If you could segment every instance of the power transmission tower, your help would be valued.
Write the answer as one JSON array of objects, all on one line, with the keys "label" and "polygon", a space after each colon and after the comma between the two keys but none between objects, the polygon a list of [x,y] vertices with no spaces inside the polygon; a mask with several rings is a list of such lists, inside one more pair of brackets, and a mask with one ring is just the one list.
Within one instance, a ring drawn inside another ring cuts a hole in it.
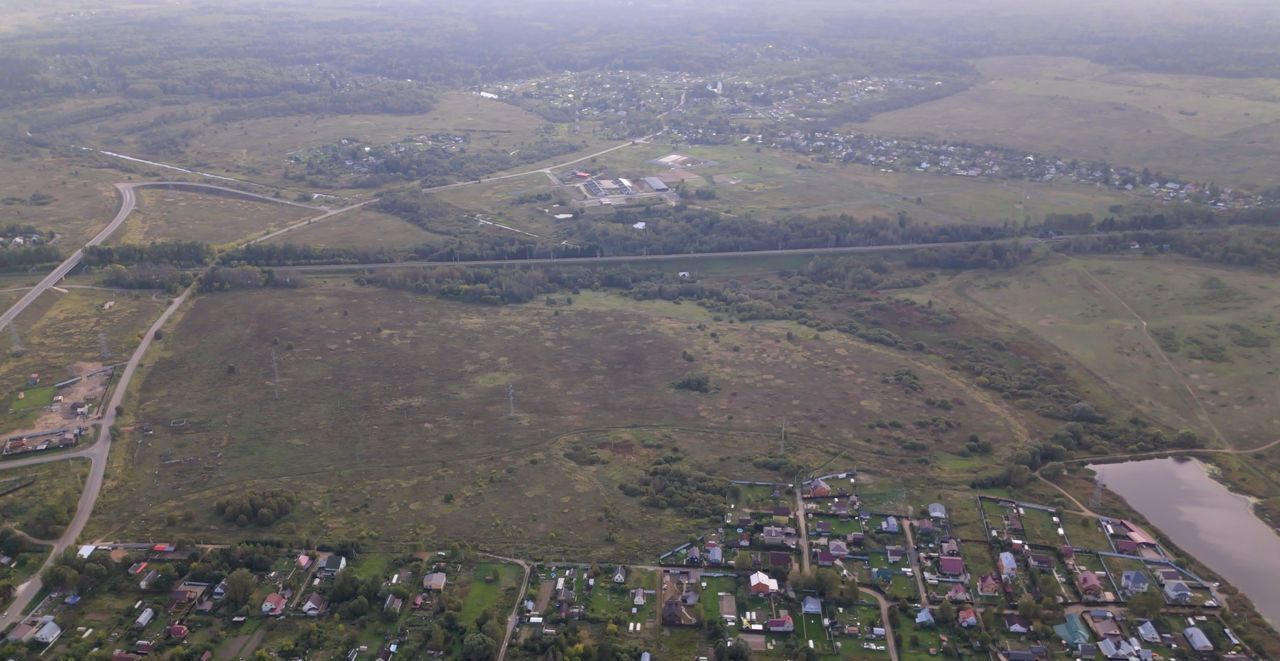
[{"label": "power transmission tower", "polygon": [[274,376],[274,381],[273,383],[275,399],[279,400],[279,375],[277,355],[273,348],[271,352],[271,357]]},{"label": "power transmission tower", "polygon": [[515,392],[513,384],[508,384],[507,393],[508,397],[509,409],[508,417],[513,418],[516,416],[515,409]]},{"label": "power transmission tower", "polygon": [[105,361],[110,358],[112,354],[109,349],[107,336],[106,336],[105,332],[99,332],[98,337],[100,344],[100,358]]}]

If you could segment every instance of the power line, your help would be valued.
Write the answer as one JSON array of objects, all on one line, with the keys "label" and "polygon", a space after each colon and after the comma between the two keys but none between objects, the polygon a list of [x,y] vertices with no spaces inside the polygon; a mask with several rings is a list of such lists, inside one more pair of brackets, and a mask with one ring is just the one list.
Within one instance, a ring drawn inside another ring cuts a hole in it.
[{"label": "power line", "polygon": [[16,325],[16,321],[10,323],[9,327],[11,335],[11,352],[16,355],[24,354],[25,349],[21,341]]},{"label": "power line", "polygon": [[273,383],[275,399],[279,400],[279,375],[277,355],[274,349],[271,350],[271,358],[274,376],[274,381]]}]

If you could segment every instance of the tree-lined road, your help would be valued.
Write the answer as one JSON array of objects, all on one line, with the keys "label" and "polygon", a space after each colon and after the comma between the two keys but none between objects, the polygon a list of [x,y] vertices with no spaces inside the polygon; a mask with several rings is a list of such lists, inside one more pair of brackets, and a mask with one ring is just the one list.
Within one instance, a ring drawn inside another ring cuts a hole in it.
[{"label": "tree-lined road", "polygon": [[[188,188],[226,193],[276,203],[323,211],[322,208],[215,185],[173,181],[156,182],[118,183],[114,185],[121,195],[121,203],[117,213],[111,222],[81,248],[76,250],[0,316],[0,329],[4,328],[44,293],[55,285],[82,263],[85,248],[100,245],[115,232],[134,211],[137,203],[136,189],[146,187],[168,187],[178,189]],[[328,211],[321,217],[327,217],[347,209]]]}]

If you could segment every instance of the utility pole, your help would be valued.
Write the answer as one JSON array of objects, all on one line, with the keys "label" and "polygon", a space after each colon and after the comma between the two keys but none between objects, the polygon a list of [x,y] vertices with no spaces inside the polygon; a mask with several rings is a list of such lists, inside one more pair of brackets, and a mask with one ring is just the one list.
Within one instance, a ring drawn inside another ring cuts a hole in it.
[{"label": "utility pole", "polygon": [[515,410],[515,392],[513,384],[508,384],[507,390],[509,409],[508,417],[513,419],[516,415]]},{"label": "utility pole", "polygon": [[105,361],[110,358],[112,354],[109,349],[107,337],[105,332],[99,332],[98,337],[100,344],[100,358]]},{"label": "utility pole", "polygon": [[277,355],[274,349],[272,349],[271,356],[274,378],[273,386],[275,399],[279,400],[279,375]]},{"label": "utility pole", "polygon": [[781,427],[781,453],[784,457],[786,453],[786,437],[787,421],[786,417],[783,417]]}]

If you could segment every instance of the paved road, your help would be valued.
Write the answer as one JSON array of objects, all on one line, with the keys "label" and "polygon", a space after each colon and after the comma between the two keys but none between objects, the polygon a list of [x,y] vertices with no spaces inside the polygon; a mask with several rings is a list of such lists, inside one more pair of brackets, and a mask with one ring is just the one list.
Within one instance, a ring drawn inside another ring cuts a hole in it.
[{"label": "paved road", "polygon": [[[0,470],[11,469],[80,457],[90,459],[91,467],[74,516],[61,537],[53,541],[51,554],[35,575],[17,588],[13,601],[0,618],[0,631],[20,620],[23,612],[42,588],[41,574],[68,548],[75,544],[87,523],[100,493],[108,461],[116,412],[128,391],[128,386],[156,334],[192,293],[189,289],[176,297],[147,331],[125,365],[99,420],[99,439],[91,445],[71,452],[31,457],[0,462]],[[136,207],[135,188],[157,186],[219,190],[269,201],[310,208],[304,205],[218,186],[183,182],[140,182],[115,184],[121,195],[121,206],[112,222],[90,241],[87,246],[98,245],[111,235]],[[19,314],[38,297],[78,265],[83,257],[83,249],[79,249],[0,317],[0,328]],[[328,217],[344,210],[325,212],[322,217]]]},{"label": "paved road", "polygon": [[[245,197],[316,210],[321,208],[295,202],[246,192],[222,186],[185,182],[162,181],[156,182],[118,183],[114,186],[121,194],[121,205],[116,215],[106,227],[86,243],[86,247],[96,246],[102,243],[116,231],[136,208],[137,201],[135,189],[145,187],[166,187],[178,189],[192,189],[218,191]],[[84,248],[77,250],[34,286],[27,293],[0,316],[0,330],[10,323],[46,291],[57,284],[82,262],[84,255]],[[327,212],[323,217],[339,213],[344,210]]]},{"label": "paved road", "polygon": [[[76,513],[62,536],[54,542],[51,554],[35,575],[17,588],[13,601],[0,619],[0,631],[19,620],[22,613],[42,588],[41,574],[68,548],[75,544],[87,523],[100,493],[108,461],[117,408],[122,403],[131,380],[156,333],[185,301],[189,294],[190,289],[176,298],[148,330],[125,366],[100,419],[100,433],[97,441],[81,451],[48,457],[52,461],[77,456],[88,457],[91,462],[91,468],[78,504]],[[0,469],[4,469],[44,462],[17,460],[0,464]]]},{"label": "paved road", "polygon": [[[0,315],[0,330],[10,323],[42,294],[57,283],[82,262],[84,251],[81,247],[60,264],[5,312]],[[85,247],[98,245],[107,239],[124,221],[136,207],[135,184],[115,184],[122,197],[120,209],[110,223],[87,243]]]}]

